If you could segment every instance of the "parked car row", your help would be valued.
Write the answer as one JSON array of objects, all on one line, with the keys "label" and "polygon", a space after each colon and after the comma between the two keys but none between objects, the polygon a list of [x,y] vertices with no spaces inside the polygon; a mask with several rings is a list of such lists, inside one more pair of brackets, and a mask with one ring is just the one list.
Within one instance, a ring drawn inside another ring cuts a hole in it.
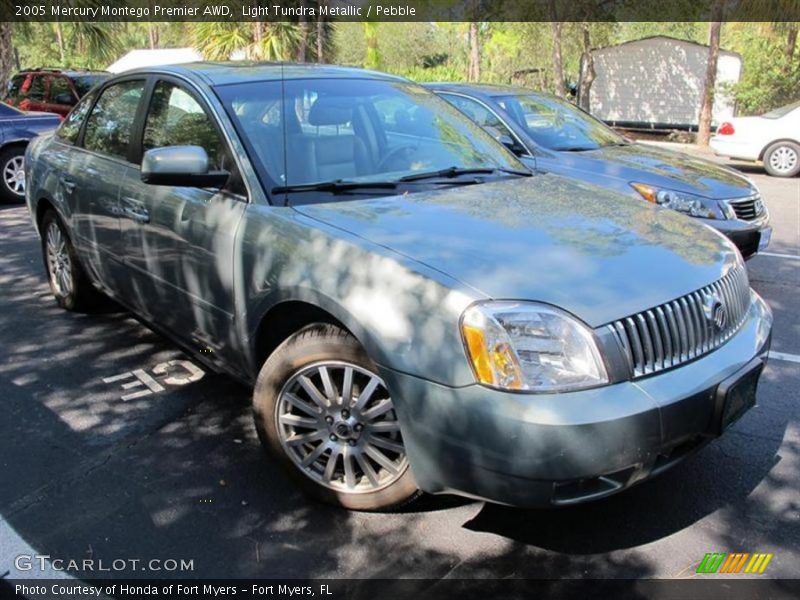
[{"label": "parked car row", "polygon": [[[25,163],[27,205],[41,238],[44,263],[53,296],[64,309],[81,310],[106,293],[185,348],[197,361],[252,385],[254,422],[265,448],[307,492],[319,499],[353,509],[383,510],[405,505],[421,492],[452,493],[518,506],[570,505],[610,495],[665,471],[724,431],[752,406],[771,341],[772,315],[764,301],[750,288],[742,255],[727,238],[705,225],[706,212],[687,219],[681,203],[721,212],[740,190],[757,193],[744,179],[686,159],[690,175],[681,176],[681,159],[635,148],[591,120],[548,99],[543,113],[532,108],[536,98],[517,90],[497,103],[502,135],[525,147],[513,154],[460,110],[414,82],[376,72],[315,65],[199,63],[134,71],[106,80],[83,98],[54,134],[36,137],[28,146]],[[582,153],[601,185],[563,167]],[[614,170],[651,189],[614,190]],[[716,205],[687,196],[706,189]],[[506,114],[520,107],[519,123]]]},{"label": "parked car row", "polygon": [[768,213],[756,185],[741,173],[705,160],[628,140],[600,121],[572,104],[550,95],[508,86],[449,84],[431,84],[427,86],[483,126],[491,129],[527,166],[577,179],[681,212],[721,231],[735,243],[746,258],[768,246],[771,234]]}]

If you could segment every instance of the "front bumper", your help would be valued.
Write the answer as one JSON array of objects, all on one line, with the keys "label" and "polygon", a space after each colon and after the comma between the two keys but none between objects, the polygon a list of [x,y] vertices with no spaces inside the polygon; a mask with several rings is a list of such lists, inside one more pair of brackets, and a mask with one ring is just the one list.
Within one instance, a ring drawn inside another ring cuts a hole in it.
[{"label": "front bumper", "polygon": [[697,218],[697,220],[721,232],[735,244],[744,258],[750,258],[758,252],[764,250],[768,244],[771,236],[771,230],[768,213],[766,211],[755,220],[747,221],[737,219],[725,220],[718,220]]},{"label": "front bumper", "polygon": [[384,368],[382,374],[395,398],[411,468],[421,489],[431,493],[452,493],[504,504],[529,507],[569,504],[595,499],[621,490],[665,470],[714,436],[714,418],[719,409],[716,392],[721,383],[728,383],[766,359],[770,344],[771,314],[764,301],[754,293],[747,320],[737,334],[717,350],[690,363],[653,376],[599,388],[560,394],[530,394],[503,392],[476,385],[454,389]]}]

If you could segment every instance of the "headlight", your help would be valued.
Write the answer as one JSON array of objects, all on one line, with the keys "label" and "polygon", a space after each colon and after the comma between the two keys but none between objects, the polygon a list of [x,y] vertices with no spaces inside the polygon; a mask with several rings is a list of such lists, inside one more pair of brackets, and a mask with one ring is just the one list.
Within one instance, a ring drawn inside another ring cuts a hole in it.
[{"label": "headlight", "polygon": [[533,392],[555,392],[575,390],[609,383],[606,369],[592,333],[585,325],[569,315],[549,306],[532,303],[507,301],[475,303],[465,311],[461,320],[461,330],[468,357],[478,382],[503,390],[525,390]]},{"label": "headlight", "polygon": [[728,218],[719,205],[717,201],[688,193],[658,188],[643,183],[631,183],[632,187],[646,200],[652,203],[684,213],[694,217],[713,219],[724,219]]}]

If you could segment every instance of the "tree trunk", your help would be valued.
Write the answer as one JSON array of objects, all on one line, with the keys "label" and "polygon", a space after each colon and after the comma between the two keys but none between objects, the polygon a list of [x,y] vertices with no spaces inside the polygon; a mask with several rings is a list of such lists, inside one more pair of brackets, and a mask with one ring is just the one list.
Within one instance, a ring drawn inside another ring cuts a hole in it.
[{"label": "tree trunk", "polygon": [[0,21],[0,82],[5,83],[11,75],[13,70],[13,59],[14,53],[12,43],[12,36],[11,23],[6,21]]},{"label": "tree trunk", "polygon": [[158,26],[152,23],[148,23],[148,32],[150,48],[155,49],[159,47],[159,31]]},{"label": "tree trunk", "polygon": [[474,22],[469,22],[469,54],[468,77],[468,81],[476,82],[480,81],[481,71],[480,61],[481,57],[478,23]]},{"label": "tree trunk", "polygon": [[591,51],[591,40],[588,22],[583,22],[583,52],[581,62],[581,72],[578,98],[580,107],[587,111],[590,111],[590,93],[592,84],[596,76],[596,72],[594,66],[593,55]]},{"label": "tree trunk", "polygon": [[[318,63],[324,63],[324,57],[325,37],[327,34],[324,24],[324,20],[320,9],[320,13],[317,18],[316,25],[316,59]],[[326,0],[318,0],[318,6],[321,8],[326,5]]]},{"label": "tree trunk", "polygon": [[363,22],[367,51],[365,63],[365,67],[369,69],[379,69],[380,67],[381,61],[378,42],[378,23],[374,21],[365,21]]},{"label": "tree trunk", "polygon": [[715,0],[712,9],[712,20],[709,24],[709,48],[708,59],[699,117],[697,140],[699,146],[708,146],[710,138],[714,96],[720,41],[722,9],[724,0]]},{"label": "tree trunk", "polygon": [[55,22],[55,30],[60,59],[61,66],[66,66],[64,65],[65,59],[65,47],[63,31],[62,25],[60,21]]},{"label": "tree trunk", "polygon": [[565,97],[566,93],[564,82],[564,78],[562,54],[562,29],[563,23],[554,21],[551,21],[552,40],[553,44],[552,56],[554,85],[554,94],[561,98]]},{"label": "tree trunk", "polygon": [[788,32],[787,36],[787,40],[785,48],[785,55],[786,63],[789,68],[793,59],[797,43],[798,31],[797,27],[791,27]]},{"label": "tree trunk", "polygon": [[301,13],[299,17],[299,29],[300,37],[297,48],[296,59],[299,62],[305,62],[307,58],[307,51],[309,31],[309,25],[308,20],[303,11],[306,5],[304,1],[300,1],[299,5],[301,9]]}]

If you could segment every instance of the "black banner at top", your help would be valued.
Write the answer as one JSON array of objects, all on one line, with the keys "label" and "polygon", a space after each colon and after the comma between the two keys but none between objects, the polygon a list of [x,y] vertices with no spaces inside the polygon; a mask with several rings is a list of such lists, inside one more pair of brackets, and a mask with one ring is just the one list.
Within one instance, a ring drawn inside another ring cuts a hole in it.
[{"label": "black banner at top", "polygon": [[0,21],[24,22],[39,21],[159,21],[313,21],[321,19],[332,21],[459,21],[463,22],[512,21],[612,22],[635,21],[764,21],[776,22],[800,21],[800,0],[634,0],[1,0],[0,5]]}]

